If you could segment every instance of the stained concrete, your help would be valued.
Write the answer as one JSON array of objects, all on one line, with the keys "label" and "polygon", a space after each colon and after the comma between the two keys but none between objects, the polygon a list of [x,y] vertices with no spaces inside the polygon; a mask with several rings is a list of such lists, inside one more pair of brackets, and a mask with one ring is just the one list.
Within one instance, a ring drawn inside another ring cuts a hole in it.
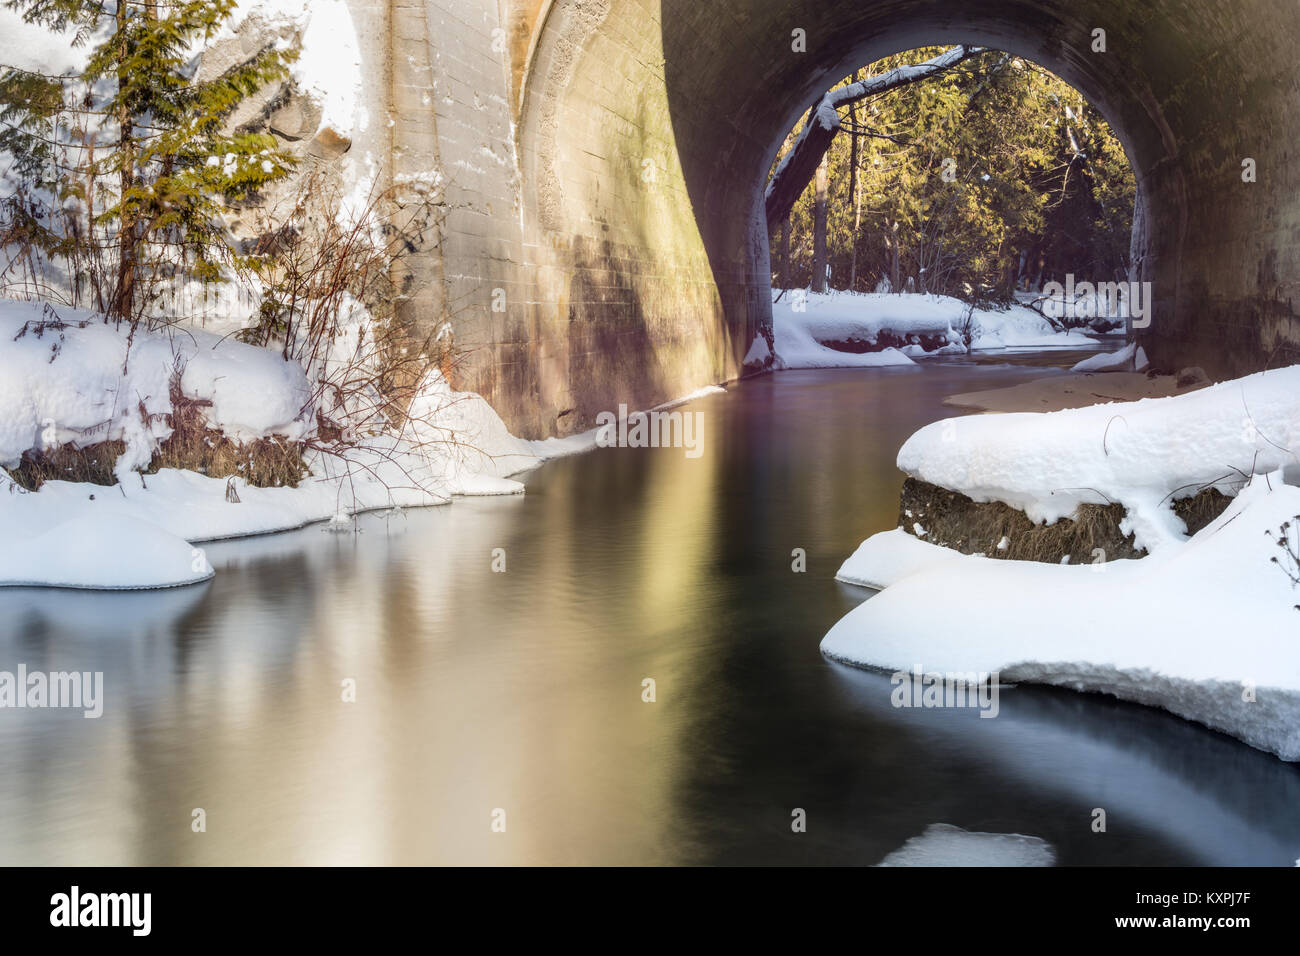
[{"label": "stained concrete", "polygon": [[[770,326],[768,246],[761,202],[766,173],[783,137],[816,93],[876,58],[922,45],[972,43],[1010,50],[1050,68],[1083,91],[1113,123],[1135,166],[1139,185],[1134,278],[1154,282],[1153,322],[1139,334],[1154,365],[1170,369],[1196,364],[1215,378],[1300,361],[1300,171],[1289,155],[1300,134],[1300,9],[1290,0],[591,0],[393,0],[387,5],[356,0],[353,17],[392,33],[391,71],[427,70],[429,90],[394,88],[395,151],[423,150],[446,174],[447,221],[425,246],[410,278],[413,323],[450,323],[463,357],[456,384],[483,392],[521,435],[538,436],[589,427],[596,413],[624,403],[642,407],[741,373],[741,361],[754,336]],[[1255,160],[1257,182],[1241,181],[1245,158]],[[791,50],[794,30],[806,31],[806,53]],[[1106,52],[1093,52],[1094,29],[1106,30]]]}]

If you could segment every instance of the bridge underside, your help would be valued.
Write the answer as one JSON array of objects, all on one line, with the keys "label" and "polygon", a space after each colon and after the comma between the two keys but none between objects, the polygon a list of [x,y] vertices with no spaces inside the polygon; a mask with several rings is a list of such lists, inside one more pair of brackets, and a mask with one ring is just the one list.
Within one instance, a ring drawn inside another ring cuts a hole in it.
[{"label": "bridge underside", "polygon": [[[1300,141],[1300,16],[1291,0],[802,0],[507,0],[501,13],[495,0],[394,1],[394,29],[400,35],[405,8],[417,8],[428,29],[424,48],[436,93],[428,109],[437,159],[449,175],[449,211],[438,238],[436,267],[416,279],[441,286],[411,299],[419,307],[446,305],[459,345],[469,350],[459,384],[484,392],[520,433],[539,435],[590,427],[597,412],[625,403],[642,408],[741,372],[741,360],[758,332],[770,323],[768,246],[761,203],[766,172],[783,137],[817,92],[878,57],[922,45],[968,42],[1013,51],[1049,68],[1083,91],[1112,122],[1136,169],[1141,207],[1134,239],[1138,276],[1154,283],[1154,310],[1143,340],[1154,364],[1171,368],[1197,363],[1218,376],[1300,361],[1300,320],[1292,305],[1300,289],[1300,170],[1288,154]],[[1254,159],[1257,182],[1242,182],[1242,162]],[[806,53],[791,50],[796,28],[806,33]],[[1097,28],[1106,31],[1106,52],[1091,50]]]}]

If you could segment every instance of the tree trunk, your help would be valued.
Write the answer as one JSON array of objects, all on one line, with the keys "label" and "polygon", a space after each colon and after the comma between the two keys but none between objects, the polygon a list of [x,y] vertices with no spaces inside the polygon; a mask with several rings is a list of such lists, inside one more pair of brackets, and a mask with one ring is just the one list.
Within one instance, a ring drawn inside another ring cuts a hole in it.
[{"label": "tree trunk", "polygon": [[814,236],[813,274],[811,287],[813,292],[823,293],[827,291],[827,202],[828,180],[828,155],[823,153],[816,172],[815,181]]},{"label": "tree trunk", "polygon": [[901,284],[901,265],[898,232],[898,223],[896,220],[891,226],[892,238],[890,246],[892,252],[891,281],[891,290],[896,293],[902,291]]},{"label": "tree trunk", "polygon": [[[850,239],[850,267],[848,288],[852,291],[856,291],[857,273],[857,245],[860,228],[861,212],[858,188],[859,136],[853,134],[851,138],[850,155],[850,199],[853,209],[853,227]],[[851,101],[849,110],[850,126],[856,126],[857,116],[856,101]],[[858,83],[858,71],[855,70],[852,78],[854,83]]]},{"label": "tree trunk", "polygon": [[[119,175],[119,257],[117,283],[111,314],[117,320],[131,321],[134,312],[137,228],[134,214],[129,209],[127,198],[135,183],[135,151],[133,119],[125,103],[118,105],[119,138],[118,149],[121,164]],[[126,42],[128,7],[126,3],[118,3],[116,15],[119,63],[125,63],[129,54]],[[119,83],[125,83],[127,78],[124,72],[119,72]]]},{"label": "tree trunk", "polygon": [[790,241],[791,231],[790,218],[788,217],[782,222],[780,262],[781,266],[780,277],[782,289],[787,289],[791,288],[790,255]]}]

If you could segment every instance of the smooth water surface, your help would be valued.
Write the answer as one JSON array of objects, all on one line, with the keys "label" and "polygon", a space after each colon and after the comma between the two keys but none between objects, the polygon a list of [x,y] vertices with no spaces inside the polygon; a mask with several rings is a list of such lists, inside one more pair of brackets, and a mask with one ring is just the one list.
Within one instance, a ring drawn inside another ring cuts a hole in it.
[{"label": "smooth water surface", "polygon": [[[702,414],[703,454],[691,460],[679,449],[607,449],[548,464],[528,477],[525,497],[460,499],[448,507],[362,517],[358,534],[302,531],[207,546],[218,576],[206,585],[165,592],[0,591],[0,670],[103,670],[107,695],[102,719],[56,710],[0,710],[0,863],[500,863],[504,864],[875,863],[932,823],[1038,836],[1055,846],[1060,864],[1289,864],[1300,855],[1300,769],[1174,716],[1101,697],[1027,686],[1003,691],[998,719],[978,719],[975,710],[894,710],[888,677],[824,661],[817,648],[828,627],[870,593],[835,583],[834,571],[867,535],[896,526],[901,475],[893,465],[898,446],[919,426],[946,415],[944,395],[1023,382],[1079,357],[1060,353],[904,368],[788,372],[747,381],[687,407]],[[1092,832],[1093,808],[1107,810],[1107,833]],[[794,809],[806,811],[807,833],[791,832]],[[807,572],[792,572],[793,549],[807,552]],[[191,830],[195,807],[206,811],[206,833]],[[643,679],[655,679],[656,702],[643,702]],[[343,681],[355,680],[356,702],[343,702]],[[492,571],[494,549],[504,549],[505,572]],[[504,810],[505,833],[491,830],[495,810]]]}]

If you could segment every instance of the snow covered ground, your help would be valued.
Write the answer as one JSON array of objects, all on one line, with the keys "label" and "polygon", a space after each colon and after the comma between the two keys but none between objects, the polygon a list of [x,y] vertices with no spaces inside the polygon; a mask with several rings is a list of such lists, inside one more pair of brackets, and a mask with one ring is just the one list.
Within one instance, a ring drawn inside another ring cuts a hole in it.
[{"label": "snow covered ground", "polygon": [[932,423],[914,434],[899,451],[898,466],[909,475],[982,501],[1000,501],[1025,511],[1032,521],[1050,521],[1071,515],[1080,503],[1122,502],[1128,510],[1124,531],[1134,533],[1137,545],[1151,551],[1185,540],[1185,526],[1173,512],[1172,501],[1211,486],[1231,495],[1252,475],[1284,469],[1289,481],[1300,479],[1300,365],[1258,373],[1172,397],[1109,403],[1054,412],[972,416]]},{"label": "snow covered ground", "polygon": [[128,357],[126,334],[87,312],[61,307],[49,313],[43,304],[0,300],[0,465],[18,466],[23,454],[68,444],[83,447],[120,439],[127,450],[117,459],[115,486],[47,480],[33,493],[0,476],[0,585],[49,585],[98,588],[137,588],[179,585],[207,579],[212,571],[195,542],[284,530],[338,517],[347,528],[351,516],[361,511],[448,503],[453,495],[518,494],[524,485],[509,478],[546,460],[596,447],[595,430],[568,438],[528,441],[514,437],[486,401],[474,393],[453,391],[437,371],[431,371],[412,405],[412,419],[405,434],[381,434],[341,454],[308,452],[310,475],[296,487],[253,487],[241,478],[216,478],[174,468],[143,475],[157,448],[170,434],[171,386],[177,381],[184,397],[207,401],[205,424],[238,441],[270,437],[299,440],[312,436],[316,427],[311,382],[302,368],[273,352],[194,329],[137,332]]},{"label": "snow covered ground", "polygon": [[[976,309],[970,313],[967,329],[967,304],[952,297],[912,293],[892,294],[880,293],[866,294],[837,291],[821,294],[800,290],[773,291],[780,298],[772,305],[777,368],[832,367],[862,367],[911,364],[911,359],[929,354],[966,353],[964,333],[970,332],[970,350],[977,351],[1018,348],[1097,347],[1099,340],[1077,331],[1058,333],[1042,315],[1018,304],[1004,311]],[[879,345],[882,337],[888,342],[905,342],[900,348],[891,347],[857,353],[826,347],[825,342],[856,342],[868,347]],[[757,341],[746,362],[764,359],[767,346]],[[923,338],[931,346],[929,353],[922,345]]]},{"label": "snow covered ground", "polygon": [[[1150,553],[1146,558],[1073,566],[992,559],[939,547],[899,529],[870,537],[840,568],[839,581],[884,590],[846,615],[824,638],[821,649],[831,658],[890,671],[921,666],[928,673],[1000,673],[1003,682],[1032,681],[1103,693],[1165,709],[1230,734],[1290,761],[1300,760],[1300,587],[1294,554],[1300,542],[1300,365],[1216,384],[1184,395],[1052,412],[984,415],[937,422],[918,431],[902,446],[897,465],[911,475],[982,501],[997,500],[1022,509],[1036,522],[1070,516],[1080,502],[1120,501],[1128,509],[1124,525]],[[1175,497],[1192,495],[1205,486],[1236,496],[1222,515],[1190,539],[1170,503]],[[1286,534],[1291,554],[1277,543]]]},{"label": "snow covered ground", "polygon": [[1037,682],[1102,693],[1164,709],[1229,734],[1292,762],[1300,759],[1300,590],[1273,558],[1282,554],[1275,541],[1282,524],[1300,525],[1300,488],[1284,484],[1277,474],[1256,477],[1222,516],[1182,546],[1139,559],[1080,567],[970,557],[893,531],[869,539],[841,569],[839,579],[886,588],[842,618],[823,639],[822,652],[837,660],[890,671],[919,667],[927,673],[997,673],[1004,683]]},{"label": "snow covered ground", "polygon": [[127,334],[88,311],[0,299],[0,465],[17,466],[24,451],[75,442],[82,445],[118,439],[126,443],[126,453],[118,460],[118,480],[148,464],[158,441],[171,433],[163,418],[171,410],[170,381],[177,375],[186,397],[212,403],[207,415],[233,440],[247,440],[276,434],[299,441],[315,427],[310,415],[311,390],[303,369],[272,352],[200,331],[137,335],[127,362]]}]

